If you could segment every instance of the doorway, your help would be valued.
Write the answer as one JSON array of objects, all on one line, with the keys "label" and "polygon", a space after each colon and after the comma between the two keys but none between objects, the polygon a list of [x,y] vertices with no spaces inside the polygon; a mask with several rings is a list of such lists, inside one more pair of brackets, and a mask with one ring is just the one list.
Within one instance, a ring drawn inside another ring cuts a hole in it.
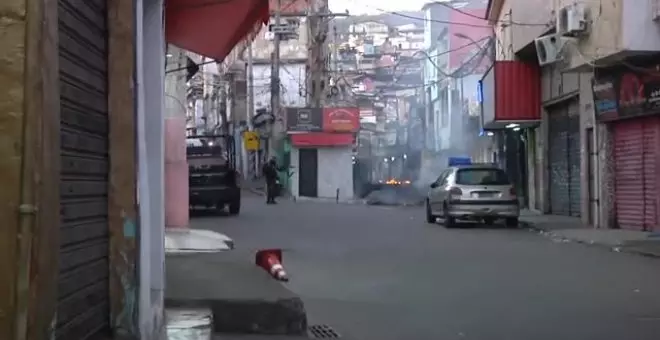
[{"label": "doorway", "polygon": [[318,197],[318,150],[310,148],[308,149],[299,149],[299,196],[306,197]]}]

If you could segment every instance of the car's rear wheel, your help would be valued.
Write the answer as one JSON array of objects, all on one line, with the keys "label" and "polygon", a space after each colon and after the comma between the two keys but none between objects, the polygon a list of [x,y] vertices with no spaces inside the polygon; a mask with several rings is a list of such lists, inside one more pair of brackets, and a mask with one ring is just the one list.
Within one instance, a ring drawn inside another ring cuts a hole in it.
[{"label": "car's rear wheel", "polygon": [[240,212],[240,200],[237,200],[230,202],[228,206],[229,214],[232,215],[238,215]]},{"label": "car's rear wheel", "polygon": [[449,210],[445,203],[443,210],[444,210],[444,226],[447,228],[452,228],[456,227],[456,219],[453,217],[449,215]]},{"label": "car's rear wheel", "polygon": [[426,203],[426,222],[430,224],[435,224],[437,218],[432,213],[432,211],[429,200],[427,198]]},{"label": "car's rear wheel", "polygon": [[507,227],[512,228],[517,228],[519,224],[519,219],[516,217],[509,217],[511,218],[506,218],[505,223]]}]

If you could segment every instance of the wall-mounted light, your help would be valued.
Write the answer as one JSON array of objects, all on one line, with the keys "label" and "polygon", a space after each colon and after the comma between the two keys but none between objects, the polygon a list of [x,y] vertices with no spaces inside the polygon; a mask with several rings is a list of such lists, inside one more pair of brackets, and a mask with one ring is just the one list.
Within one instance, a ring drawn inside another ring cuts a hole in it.
[{"label": "wall-mounted light", "polygon": [[513,123],[507,125],[504,127],[509,128],[514,128],[519,127],[519,124]]}]

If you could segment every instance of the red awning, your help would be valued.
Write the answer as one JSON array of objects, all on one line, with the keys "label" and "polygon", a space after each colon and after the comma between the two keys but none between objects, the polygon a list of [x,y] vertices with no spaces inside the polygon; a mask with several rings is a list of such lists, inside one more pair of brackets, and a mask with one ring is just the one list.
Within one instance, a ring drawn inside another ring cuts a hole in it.
[{"label": "red awning", "polygon": [[310,133],[291,134],[291,144],[296,147],[322,147],[345,146],[353,145],[354,141],[353,134],[339,133],[308,132]]},{"label": "red awning", "polygon": [[263,24],[268,22],[269,18],[268,0],[166,0],[165,18],[166,22],[166,41],[183,49],[211,58],[222,61],[240,41],[250,34],[256,34]]}]

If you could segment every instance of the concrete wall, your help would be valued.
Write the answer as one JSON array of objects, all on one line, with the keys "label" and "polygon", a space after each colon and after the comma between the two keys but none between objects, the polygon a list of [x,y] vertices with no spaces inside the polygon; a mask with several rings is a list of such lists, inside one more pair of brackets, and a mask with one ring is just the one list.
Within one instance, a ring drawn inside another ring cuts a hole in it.
[{"label": "concrete wall", "polygon": [[[344,201],[354,199],[353,182],[352,148],[348,147],[338,147],[334,148],[318,148],[318,194],[319,198],[327,198],[336,199],[337,189],[339,189],[339,200]],[[299,175],[300,171],[299,164],[299,148],[292,148],[290,156],[292,169],[295,173],[291,178],[291,191],[294,197],[299,197]]]},{"label": "concrete wall", "polygon": [[656,13],[660,13],[660,3],[656,0],[641,1],[643,0],[633,1],[627,0],[621,10],[621,16],[623,32],[621,35],[621,48],[633,51],[660,51],[660,25],[652,19]]},{"label": "concrete wall", "polygon": [[[29,20],[44,20],[42,15],[37,18],[26,12],[26,1],[14,0],[0,3],[0,29],[4,32],[0,36],[0,103],[0,184],[2,188],[0,192],[0,216],[3,221],[3,227],[0,231],[0,269],[3,273],[4,280],[0,287],[0,308],[4,316],[0,319],[0,339],[17,337],[16,325],[27,327],[26,322],[19,321],[17,316],[27,312],[27,307],[18,310],[17,303],[25,303],[27,293],[19,297],[17,293],[18,289],[29,290],[26,283],[21,288],[17,286],[20,271],[29,272],[29,261],[21,257],[19,251],[19,239],[31,239],[30,235],[21,237],[22,232],[17,212],[23,203],[21,195],[23,178],[21,174],[24,160],[39,156],[24,153],[24,122],[29,115],[26,103],[27,73],[26,56],[27,52],[26,41],[37,48],[42,48],[33,42],[37,39],[28,36]],[[55,300],[47,305],[54,306]],[[36,72],[41,72],[42,68],[37,68]],[[36,97],[28,100],[37,101]],[[46,69],[52,65],[45,65]],[[38,103],[35,108],[40,109]]]},{"label": "concrete wall", "polygon": [[140,266],[139,305],[139,320],[142,339],[159,339],[164,325],[164,237],[165,215],[164,169],[165,161],[164,138],[165,84],[165,57],[163,52],[165,48],[163,24],[163,0],[150,0],[142,2],[141,21],[139,16],[136,30],[137,38],[140,43],[136,43],[137,53],[138,137],[138,197],[140,221],[140,263],[145,264]]},{"label": "concrete wall", "polygon": [[[308,54],[308,50],[307,46],[308,42],[308,37],[307,33],[309,30],[306,22],[303,17],[298,31],[299,35],[298,40],[282,41],[280,47],[280,55],[281,59],[306,59]],[[272,40],[267,40],[266,37],[267,27],[264,27],[257,35],[253,43],[253,57],[257,60],[269,60],[274,49],[274,45]]]},{"label": "concrete wall", "polygon": [[[495,26],[495,32],[498,44],[496,51],[498,60],[514,60],[514,54],[531,42],[551,27],[543,24],[554,22],[552,12],[554,8],[553,1],[543,0],[493,0],[493,9],[499,3],[503,3],[501,9],[494,18]],[[509,24],[513,23],[535,24],[533,25],[523,25]]]},{"label": "concrete wall", "polygon": [[[658,27],[651,27],[654,23],[650,20],[649,2],[640,0],[636,1],[610,0],[612,1],[590,1],[580,2],[588,7],[589,16],[591,21],[589,34],[580,38],[578,44],[570,43],[565,47],[567,67],[573,68],[585,65],[593,61],[616,53],[625,48],[644,49],[645,45],[660,47]],[[504,2],[499,13],[496,17],[497,23],[496,34],[498,38],[497,60],[512,60],[517,52],[553,27],[556,19],[554,14],[559,8],[575,2],[574,0],[501,0],[493,3]],[[625,39],[622,39],[622,25],[623,13],[625,13],[625,25],[634,24],[631,29],[626,29]]]},{"label": "concrete wall", "polygon": [[300,170],[299,165],[299,149],[292,146],[290,153],[290,163],[291,171],[293,171],[293,174],[290,179],[290,188],[292,196],[299,197],[299,174]]}]

